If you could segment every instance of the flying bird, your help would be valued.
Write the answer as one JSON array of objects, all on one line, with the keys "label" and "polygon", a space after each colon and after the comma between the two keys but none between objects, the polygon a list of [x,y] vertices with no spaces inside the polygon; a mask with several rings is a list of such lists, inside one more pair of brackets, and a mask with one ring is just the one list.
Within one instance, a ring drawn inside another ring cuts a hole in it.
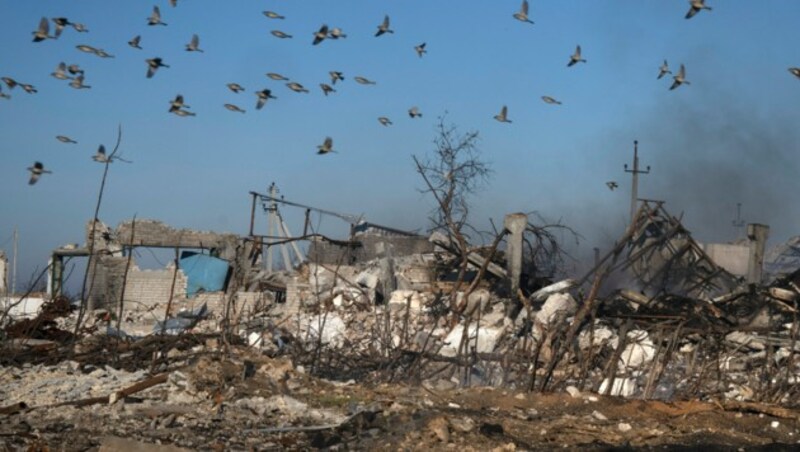
[{"label": "flying bird", "polygon": [[795,76],[799,78],[800,78],[800,68],[798,67],[791,67],[787,70]]},{"label": "flying bird", "polygon": [[333,142],[331,137],[326,137],[322,145],[318,145],[317,147],[318,151],[317,154],[321,155],[326,154],[332,152],[336,152],[333,148]]},{"label": "flying bird", "polygon": [[18,84],[18,82],[12,78],[8,77],[2,77],[0,80],[1,80],[6,84],[9,89],[14,89]]},{"label": "flying bird", "polygon": [[174,99],[170,101],[170,107],[169,112],[172,113],[183,108],[191,108],[190,106],[185,104],[183,96],[179,93]]},{"label": "flying bird", "polygon": [[19,83],[19,85],[26,93],[31,94],[36,93],[38,92],[36,88],[33,85],[24,83]]},{"label": "flying bird", "polygon": [[137,35],[134,37],[129,41],[128,40],[128,45],[134,48],[139,49],[141,50],[142,48],[140,45],[141,35]]},{"label": "flying bird", "polygon": [[71,23],[71,25],[75,31],[79,32],[81,33],[90,31],[86,28],[86,26],[80,23]]},{"label": "flying bird", "polygon": [[57,18],[52,18],[52,20],[55,25],[54,37],[55,39],[59,38],[63,30],[66,26],[71,26],[73,25],[67,18],[63,17],[59,17]]},{"label": "flying bird", "polygon": [[78,66],[80,65],[74,64],[68,66],[68,72],[73,75],[82,74],[84,74],[85,71]]},{"label": "flying bird", "polygon": [[563,103],[557,100],[552,97],[548,96],[542,96],[541,99],[546,103],[551,104],[560,105]]},{"label": "flying bird", "polygon": [[494,118],[495,119],[500,122],[511,123],[512,121],[508,119],[507,118],[507,106],[504,105],[501,110],[499,114],[495,115]]},{"label": "flying bird", "polygon": [[330,30],[329,34],[329,38],[332,39],[346,38],[347,36],[339,27],[335,27]]},{"label": "flying bird", "polygon": [[50,75],[54,77],[55,78],[61,80],[66,80],[72,78],[67,75],[66,74],[67,68],[66,63],[62,62],[60,62],[55,71]]},{"label": "flying bird", "polygon": [[378,26],[378,30],[375,34],[375,38],[382,35],[386,33],[394,33],[394,31],[390,29],[390,19],[388,15],[385,15],[383,22]]},{"label": "flying bird", "polygon": [[427,53],[427,50],[425,49],[426,45],[426,43],[424,42],[414,47],[415,50],[420,58],[424,55],[423,54]]},{"label": "flying bird", "polygon": [[196,113],[185,110],[180,109],[175,111],[171,113],[173,113],[181,117],[192,116],[196,116]]},{"label": "flying bird", "polygon": [[534,25],[534,22],[529,19],[528,14],[529,9],[529,5],[527,0],[523,0],[521,7],[519,12],[513,14],[514,18],[520,21],[529,23]]},{"label": "flying bird", "polygon": [[335,85],[337,81],[338,80],[339,80],[343,81],[344,79],[343,73],[338,71],[330,71],[329,74],[331,78],[333,86],[334,85]]},{"label": "flying bird", "polygon": [[258,98],[256,106],[256,109],[261,109],[268,100],[269,99],[276,99],[276,97],[271,95],[271,90],[267,89],[263,89],[265,90],[255,92]]},{"label": "flying bird", "polygon": [[161,58],[155,57],[156,58],[147,59],[146,61],[148,65],[147,78],[152,78],[158,69],[158,68],[163,67],[169,68],[169,66],[163,63]]},{"label": "flying bird", "polygon": [[2,85],[0,85],[0,98],[5,99],[10,99],[11,97],[10,95],[2,92]]},{"label": "flying bird", "polygon": [[318,45],[328,37],[328,26],[324,23],[319,29],[319,30],[314,33],[314,41],[313,39],[312,45]]},{"label": "flying bird", "polygon": [[240,93],[238,92],[244,91],[244,88],[240,85],[237,83],[228,83],[226,86],[232,91],[235,93]]},{"label": "flying bird", "polygon": [[105,147],[101,144],[96,152],[92,157],[92,160],[99,163],[111,163],[112,161],[107,156]]},{"label": "flying bird", "polygon": [[186,44],[186,51],[194,51],[203,53],[203,50],[199,48],[199,38],[197,34],[193,34],[190,43]]},{"label": "flying bird", "polygon": [[29,185],[34,185],[42,174],[52,174],[52,172],[44,169],[44,165],[41,162],[37,161],[32,166],[27,168],[30,173]]},{"label": "flying bird", "polygon": [[96,55],[102,58],[114,58],[114,55],[112,55],[106,52],[105,50],[101,49],[96,49],[95,54]]},{"label": "flying bird", "polygon": [[177,7],[177,0],[169,0],[169,4],[174,8],[175,7]]},{"label": "flying bird", "polygon": [[713,9],[710,7],[705,5],[705,0],[689,0],[690,8],[685,17],[686,19],[690,19],[695,15],[702,10],[707,10],[711,11]]},{"label": "flying bird", "polygon": [[274,36],[282,39],[291,38],[292,38],[292,35],[290,35],[279,30],[272,30],[271,33]]},{"label": "flying bird", "polygon": [[154,6],[151,14],[148,18],[148,25],[153,26],[157,25],[161,25],[166,26],[167,24],[162,21],[161,18],[160,10],[159,10],[158,6]]},{"label": "flying bird", "polygon": [[685,68],[683,64],[681,64],[680,68],[677,74],[673,76],[674,81],[672,86],[668,89],[673,90],[683,84],[691,84],[685,77]]},{"label": "flying bird", "polygon": [[657,79],[661,79],[664,75],[668,74],[672,74],[672,73],[669,69],[668,65],[667,60],[664,60],[663,64],[660,66],[659,70],[659,74],[657,78]]},{"label": "flying bird", "polygon": [[74,140],[66,136],[61,135],[57,135],[56,138],[59,141],[66,144],[77,144],[77,141]]},{"label": "flying bird", "polygon": [[273,80],[280,81],[286,81],[290,79],[278,73],[276,73],[271,72],[266,74],[267,77]]},{"label": "flying bird", "polygon": [[618,183],[614,181],[609,181],[605,183],[611,191],[612,191],[617,188],[618,188]]},{"label": "flying bird", "polygon": [[297,92],[301,92],[308,93],[310,92],[306,89],[300,84],[296,82],[290,82],[286,84],[287,87],[293,91]]},{"label": "flying bird", "polygon": [[78,89],[87,89],[92,87],[84,84],[84,76],[85,75],[81,74],[77,76],[68,84],[73,88]]},{"label": "flying bird", "polygon": [[263,11],[263,13],[267,18],[274,19],[285,19],[285,16],[283,16],[275,12],[271,11]]},{"label": "flying bird", "polygon": [[227,110],[234,112],[245,113],[247,112],[236,105],[227,103],[223,105]]},{"label": "flying bird", "polygon": [[374,85],[377,83],[366,78],[359,76],[355,76],[354,79],[357,83],[365,85]]},{"label": "flying bird", "polygon": [[325,96],[332,92],[336,92],[336,90],[334,88],[327,84],[323,83],[321,83],[320,86]]},{"label": "flying bird", "polygon": [[413,119],[414,118],[423,116],[422,114],[416,106],[412,106],[408,111],[409,116]]},{"label": "flying bird", "polygon": [[581,47],[579,44],[576,48],[575,53],[570,56],[570,60],[567,66],[569,67],[574,65],[579,62],[587,63],[586,62],[586,60],[581,57]]},{"label": "flying bird", "polygon": [[46,17],[42,17],[39,24],[38,29],[31,33],[34,35],[33,42],[40,42],[47,39],[55,39],[55,37],[49,35],[49,22]]},{"label": "flying bird", "polygon": [[98,50],[98,49],[88,45],[80,44],[82,45],[77,45],[76,48],[81,51],[87,53],[97,54]]},{"label": "flying bird", "polygon": [[382,117],[378,117],[378,121],[384,126],[389,126],[393,124],[389,118],[388,117],[380,116]]}]

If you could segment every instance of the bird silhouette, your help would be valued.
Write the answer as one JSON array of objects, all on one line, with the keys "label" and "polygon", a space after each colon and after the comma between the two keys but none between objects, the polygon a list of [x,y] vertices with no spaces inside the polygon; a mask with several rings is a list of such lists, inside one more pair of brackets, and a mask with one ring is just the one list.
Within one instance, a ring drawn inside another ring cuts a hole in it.
[{"label": "bird silhouette", "polygon": [[232,91],[235,93],[240,93],[238,92],[244,91],[244,88],[240,85],[237,83],[228,83],[226,86]]},{"label": "bird silhouette", "polygon": [[84,76],[85,75],[81,74],[77,76],[68,84],[73,88],[78,89],[87,89],[92,87],[84,84]]},{"label": "bird silhouette", "polygon": [[66,74],[67,68],[66,63],[62,62],[60,62],[55,71],[50,75],[54,77],[55,78],[61,80],[66,80],[72,78],[67,75]]},{"label": "bird silhouette", "polygon": [[332,39],[346,38],[348,36],[338,27],[333,27],[329,32],[329,38]]},{"label": "bird silhouette", "polygon": [[527,0],[523,0],[519,12],[513,14],[514,18],[520,21],[532,24],[535,23],[529,19],[528,15],[529,9],[529,5]]},{"label": "bird silhouette", "polygon": [[182,108],[191,108],[190,106],[185,104],[183,96],[181,94],[177,94],[175,98],[174,99],[170,101],[170,107],[169,112],[173,113],[178,110]]},{"label": "bird silhouette", "polygon": [[87,53],[97,54],[98,51],[99,50],[91,46],[83,44],[80,45],[77,45],[76,48],[81,51]]},{"label": "bird silhouette", "polygon": [[256,106],[256,109],[261,109],[266,103],[270,99],[276,99],[276,97],[271,95],[271,90],[267,89],[263,89],[265,90],[255,92],[258,98]]},{"label": "bird silhouette", "polygon": [[274,36],[283,39],[292,38],[292,35],[290,35],[279,30],[272,30],[271,33]]},{"label": "bird silhouette", "polygon": [[106,52],[105,50],[101,49],[96,49],[95,54],[96,55],[102,58],[114,58],[114,55],[112,55]]},{"label": "bird silhouette", "polygon": [[674,81],[672,86],[668,89],[673,90],[680,86],[680,85],[685,84],[689,85],[690,83],[685,77],[685,68],[683,64],[681,64],[680,68],[677,74],[673,76]]},{"label": "bird silhouette", "polygon": [[192,116],[196,116],[196,113],[185,110],[180,109],[172,112],[173,113],[178,116],[183,117]]},{"label": "bird silhouette", "polygon": [[243,113],[247,112],[236,105],[227,103],[223,105],[225,106],[224,107],[230,111],[235,112]]},{"label": "bird silhouette", "polygon": [[343,73],[338,71],[330,71],[329,74],[331,78],[333,86],[339,80],[343,81],[344,79]]},{"label": "bird silhouette", "polygon": [[165,26],[168,24],[161,20],[161,15],[158,6],[154,6],[151,15],[147,18],[149,26],[161,25]]},{"label": "bird silhouette", "polygon": [[328,37],[328,26],[324,23],[319,29],[319,30],[314,33],[313,32],[314,38],[313,42],[312,40],[312,45],[318,45]]},{"label": "bird silhouette", "polygon": [[495,119],[500,122],[511,123],[512,121],[507,118],[507,106],[504,105],[501,110],[499,114],[495,115],[494,118]]},{"label": "bird silhouette", "polygon": [[19,83],[19,85],[26,93],[31,94],[36,93],[38,92],[36,88],[33,85],[24,83]]},{"label": "bird silhouette", "polygon": [[284,16],[272,11],[263,11],[263,14],[267,17],[271,19],[285,19],[285,16]]},{"label": "bird silhouette", "polygon": [[2,85],[0,85],[0,98],[9,100],[11,97],[10,95],[2,92]]},{"label": "bird silhouette", "polygon": [[422,117],[423,115],[415,105],[408,110],[408,114],[412,119],[418,117]]},{"label": "bird silhouette", "polygon": [[672,74],[672,73],[669,69],[668,65],[667,60],[664,60],[663,64],[660,66],[659,70],[659,74],[657,78],[658,79],[660,79],[664,77],[664,75],[668,74]]},{"label": "bird silhouette", "polygon": [[54,36],[55,39],[58,39],[66,26],[72,26],[72,24],[67,18],[63,17],[59,17],[51,19],[55,25]]},{"label": "bird silhouette", "polygon": [[567,65],[569,67],[574,65],[579,62],[587,63],[586,62],[586,60],[582,58],[581,53],[581,47],[579,44],[576,48],[575,52],[570,56],[570,60]]},{"label": "bird silhouette", "polygon": [[170,4],[172,8],[177,7],[177,1],[179,0],[169,0],[169,4]]},{"label": "bird silhouette", "polygon": [[353,78],[357,83],[365,85],[374,85],[377,83],[364,77],[358,76],[357,76]]},{"label": "bird silhouette", "polygon": [[80,66],[76,64],[72,64],[67,67],[69,73],[73,75],[84,74],[85,71],[79,67]]},{"label": "bird silhouette", "polygon": [[336,92],[336,90],[334,88],[327,84],[323,83],[321,83],[320,86],[325,96],[332,92]]},{"label": "bird silhouette", "polygon": [[9,89],[14,89],[18,84],[18,82],[12,78],[8,77],[2,77],[0,80],[1,80],[6,84]]},{"label": "bird silhouette", "polygon": [[388,15],[385,15],[383,22],[378,26],[378,30],[375,34],[375,38],[382,35],[386,33],[394,33],[394,31],[390,29],[390,19]]},{"label": "bird silhouette", "polygon": [[128,40],[128,45],[134,48],[139,49],[141,50],[142,48],[140,45],[141,36],[137,35],[129,41]]},{"label": "bird silhouette", "polygon": [[88,32],[89,31],[84,24],[78,23],[74,23],[74,21],[71,25],[75,31],[79,32],[80,33]]},{"label": "bird silhouette", "polygon": [[333,141],[331,137],[326,137],[322,145],[318,145],[317,147],[318,151],[317,154],[322,155],[332,152],[336,152],[333,148]]},{"label": "bird silhouette", "polygon": [[266,74],[267,77],[273,80],[280,81],[287,81],[290,79],[280,74],[272,72]]},{"label": "bird silhouette", "polygon": [[606,182],[606,184],[611,191],[612,191],[617,188],[618,188],[618,186],[617,182],[613,181],[610,181]]},{"label": "bird silhouette", "polygon": [[424,42],[414,47],[415,50],[420,58],[428,51],[424,48],[426,47],[426,43]]},{"label": "bird silhouette", "polygon": [[163,63],[161,58],[155,57],[156,58],[147,59],[146,61],[148,65],[147,78],[152,78],[158,69],[158,68],[163,67],[169,68],[169,66]]},{"label": "bird silhouette", "polygon": [[66,136],[61,135],[57,135],[56,138],[59,141],[66,144],[77,144],[77,141],[74,140]]},{"label": "bird silhouette", "polygon": [[199,48],[199,38],[197,34],[193,34],[190,43],[186,44],[186,51],[192,51],[199,52],[203,53],[203,50]]},{"label": "bird silhouette", "polygon": [[107,155],[105,147],[101,144],[96,152],[92,157],[92,160],[99,163],[110,163],[112,162]]},{"label": "bird silhouette", "polygon": [[787,70],[795,76],[799,78],[800,78],[800,68],[798,67],[791,67]]},{"label": "bird silhouette", "polygon": [[540,98],[546,103],[551,104],[560,105],[563,103],[557,100],[552,97],[548,96],[545,95]]},{"label": "bird silhouette", "polygon": [[389,126],[393,124],[389,118],[387,117],[382,116],[378,118],[378,121],[384,126]]},{"label": "bird silhouette", "polygon": [[303,87],[304,86],[296,82],[290,82],[286,84],[287,87],[293,91],[298,92],[309,93],[309,91]]},{"label": "bird silhouette", "polygon": [[37,161],[32,166],[27,168],[30,173],[29,185],[34,185],[38,180],[42,174],[52,174],[52,172],[48,170],[44,169],[44,165],[41,162]]},{"label": "bird silhouette", "polygon": [[690,8],[685,17],[686,19],[690,19],[695,15],[702,10],[707,10],[711,11],[713,9],[705,5],[705,0],[689,0]]},{"label": "bird silhouette", "polygon": [[55,39],[54,36],[49,35],[49,22],[46,17],[42,17],[39,24],[38,29],[31,33],[34,35],[33,42],[40,42],[47,39]]}]

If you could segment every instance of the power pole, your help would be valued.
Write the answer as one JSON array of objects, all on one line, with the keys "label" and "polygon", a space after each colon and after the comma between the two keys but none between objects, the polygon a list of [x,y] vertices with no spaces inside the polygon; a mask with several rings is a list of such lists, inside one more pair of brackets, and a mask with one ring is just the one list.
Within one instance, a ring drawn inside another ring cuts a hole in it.
[{"label": "power pole", "polygon": [[278,194],[278,190],[274,182],[269,186],[269,196],[272,198],[267,209],[268,213],[268,229],[267,250],[267,254],[265,262],[266,269],[268,273],[271,273],[273,269],[272,252],[273,250],[271,244],[273,242],[274,230],[277,225],[276,213],[277,211],[277,204],[275,200]]},{"label": "power pole", "polygon": [[12,296],[16,294],[17,267],[18,242],[18,230],[16,226],[13,235],[13,250],[12,279],[11,292],[10,292]]},{"label": "power pole", "polygon": [[634,140],[634,151],[633,168],[629,170],[627,164],[624,165],[625,172],[632,173],[632,187],[631,194],[630,221],[633,222],[637,210],[638,190],[638,174],[649,174],[650,170],[649,164],[644,171],[639,169],[638,148],[638,140]]},{"label": "power pole", "polygon": [[736,218],[731,222],[736,231],[736,235],[735,239],[737,240],[741,237],[741,233],[745,225],[745,221],[741,217],[741,203],[737,203],[737,213]]}]

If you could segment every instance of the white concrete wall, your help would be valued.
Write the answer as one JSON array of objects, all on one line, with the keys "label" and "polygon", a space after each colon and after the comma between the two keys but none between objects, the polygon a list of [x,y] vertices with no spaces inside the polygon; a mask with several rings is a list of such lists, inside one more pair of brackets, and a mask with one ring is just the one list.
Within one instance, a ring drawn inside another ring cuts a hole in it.
[{"label": "white concrete wall", "polygon": [[702,244],[703,249],[714,262],[732,274],[738,276],[745,277],[748,272],[748,266],[750,247],[745,245],[741,245],[718,243]]}]

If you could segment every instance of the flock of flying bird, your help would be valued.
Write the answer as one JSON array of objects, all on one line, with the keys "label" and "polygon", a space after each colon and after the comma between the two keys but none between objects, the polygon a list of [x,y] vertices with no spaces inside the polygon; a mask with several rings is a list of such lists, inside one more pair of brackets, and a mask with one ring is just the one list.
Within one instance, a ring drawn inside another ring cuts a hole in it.
[{"label": "flock of flying bird", "polygon": [[[50,21],[43,17],[33,35],[33,42],[40,42],[50,39],[58,39],[66,27],[72,27],[76,32],[84,33],[89,31],[86,26],[63,17],[52,18],[54,33],[50,35]],[[70,80],[69,86],[76,89],[88,89],[92,87],[85,84],[85,72],[78,65],[61,62],[51,75],[58,80]],[[325,23],[313,35],[312,45],[318,45],[327,40],[345,39],[347,35],[338,27],[329,27]],[[669,89],[673,90],[684,84],[689,85],[683,63],[677,73],[673,74],[665,60],[659,68],[658,80],[671,73],[673,81]],[[185,102],[182,95],[178,94],[170,103],[169,112],[183,117],[196,115]],[[298,93],[310,93],[303,85],[277,73],[269,72],[266,77],[276,81],[284,81],[289,89]],[[341,71],[329,71],[331,83],[319,83],[320,88],[325,96],[336,92],[334,85],[345,78]],[[152,78],[160,68],[170,68],[160,57],[145,59],[147,66],[146,78]],[[1,77],[2,82],[11,90],[18,86],[29,94],[38,92],[33,85],[20,82],[9,77]],[[702,0],[689,0],[690,8],[684,18],[689,19],[704,10],[713,10]],[[28,170],[30,174],[29,184],[34,185],[42,174],[51,174],[38,160]],[[535,24],[529,17],[529,0],[523,0],[519,11],[511,16],[518,21],[530,24]],[[255,91],[256,99],[255,109],[261,109],[271,99],[276,99],[270,89]],[[93,157],[94,161],[106,164],[116,160],[127,161],[117,156],[107,156],[104,145],[100,145]],[[157,5],[147,19],[147,26],[167,26]],[[83,44],[76,46],[78,50],[104,58],[115,57],[102,49]],[[377,37],[392,33],[390,17],[386,15],[373,36]],[[567,63],[567,68],[588,61],[582,57],[582,46],[578,45]],[[326,137],[323,143],[317,147],[317,154],[326,154],[334,152],[332,137]],[[199,35],[194,34],[184,49],[189,52],[201,52]],[[510,123],[507,106],[503,105],[494,119],[503,123]],[[239,83],[231,82],[226,85],[230,91],[237,94],[246,90]],[[127,43],[130,47],[141,50],[141,35],[136,35]],[[420,58],[428,52],[424,41],[413,48]],[[233,103],[227,103],[223,106],[231,112],[246,113],[244,109]],[[278,39],[292,39],[292,35],[276,29],[270,32]],[[264,16],[269,19],[284,20],[284,16],[272,11],[263,11]],[[353,80],[362,85],[376,85],[374,81],[356,75]],[[540,97],[546,104],[559,105],[563,103],[552,97],[545,95]],[[413,119],[423,115],[415,105],[408,110],[408,115]],[[78,144],[75,140],[59,134],[56,140],[68,144]],[[377,119],[384,127],[394,124],[388,117],[382,116]],[[800,67],[790,67],[789,71],[800,79]],[[614,182],[607,182],[608,187],[613,191],[618,185]],[[0,98],[10,99],[10,95],[2,92],[0,84]],[[171,6],[176,8],[178,0],[168,0]]]}]

